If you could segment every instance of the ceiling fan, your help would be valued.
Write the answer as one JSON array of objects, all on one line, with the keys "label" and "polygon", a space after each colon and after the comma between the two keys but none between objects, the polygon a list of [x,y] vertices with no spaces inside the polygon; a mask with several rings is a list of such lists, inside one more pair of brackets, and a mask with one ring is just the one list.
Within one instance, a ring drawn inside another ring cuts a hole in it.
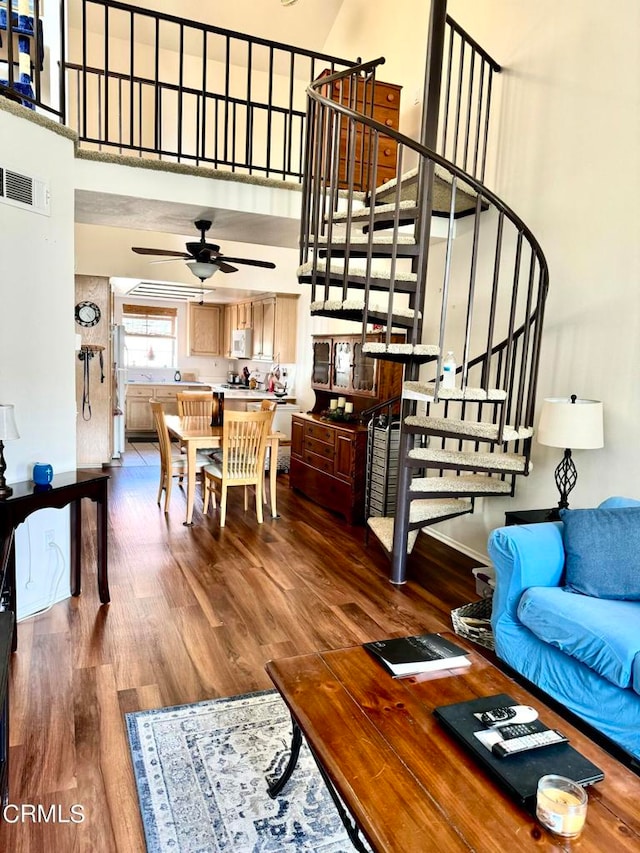
[{"label": "ceiling fan", "polygon": [[230,264],[241,264],[273,269],[276,265],[272,262],[251,259],[225,256],[220,252],[220,245],[206,242],[206,234],[212,223],[208,220],[198,220],[194,223],[201,235],[200,240],[186,243],[186,252],[139,247],[132,247],[133,252],[144,255],[164,256],[164,260],[155,263],[184,259],[193,274],[203,282],[219,270],[224,273],[233,273],[237,271],[236,267]]}]

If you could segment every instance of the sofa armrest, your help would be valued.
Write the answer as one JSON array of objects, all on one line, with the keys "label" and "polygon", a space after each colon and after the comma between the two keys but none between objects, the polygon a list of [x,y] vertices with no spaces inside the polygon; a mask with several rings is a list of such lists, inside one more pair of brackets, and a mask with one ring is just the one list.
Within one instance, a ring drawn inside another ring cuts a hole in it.
[{"label": "sofa armrest", "polygon": [[564,568],[565,556],[562,537],[562,526],[560,522],[547,522],[539,524],[520,525],[498,528],[491,533],[488,543],[488,552],[496,572],[496,584],[493,600],[493,622],[504,616],[517,623],[517,609],[522,593],[528,588],[534,586],[556,586],[560,584]]}]

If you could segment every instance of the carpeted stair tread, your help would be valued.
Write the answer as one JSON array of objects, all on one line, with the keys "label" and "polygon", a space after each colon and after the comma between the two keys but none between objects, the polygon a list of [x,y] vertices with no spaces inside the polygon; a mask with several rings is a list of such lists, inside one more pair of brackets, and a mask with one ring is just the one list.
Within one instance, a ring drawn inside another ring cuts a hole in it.
[{"label": "carpeted stair tread", "polygon": [[[325,312],[356,311],[364,312],[364,299],[329,299],[323,300],[321,299],[311,303],[311,313]],[[393,317],[405,317],[412,321],[416,314],[413,308],[393,308]],[[370,314],[383,314],[386,316],[388,310],[386,305],[368,305],[368,310]],[[420,317],[420,311],[417,316]]]},{"label": "carpeted stair tread", "polygon": [[415,478],[411,481],[410,492],[424,494],[445,494],[454,493],[463,495],[510,494],[512,483],[498,479],[494,479],[484,474],[465,474],[465,475],[446,477],[431,477]]},{"label": "carpeted stair tread", "polygon": [[[456,515],[470,512],[472,508],[471,500],[465,499],[456,499],[450,500],[441,499],[437,500],[416,500],[411,503],[409,523],[413,525],[423,523],[425,528],[441,519],[449,518]],[[391,552],[393,545],[394,517],[372,517],[368,519],[367,524],[387,551]],[[410,554],[416,541],[419,529],[414,529],[409,531],[407,539],[407,553]]]},{"label": "carpeted stair tread", "polygon": [[408,458],[416,462],[416,467],[420,467],[421,463],[425,463],[425,467],[434,466],[462,470],[477,469],[488,471],[515,473],[524,473],[526,469],[526,458],[520,454],[512,453],[485,453],[469,451],[452,451],[440,449],[424,448],[415,448],[409,451]]},{"label": "carpeted stair tread", "polygon": [[[433,192],[433,213],[449,215],[451,203],[452,174],[436,163],[434,170],[435,176]],[[455,214],[466,213],[475,210],[477,199],[477,192],[463,180],[458,179],[456,189]],[[418,169],[414,168],[403,174],[401,181],[400,198],[402,203],[415,202],[417,197],[417,181]],[[387,203],[394,204],[396,197],[397,178],[394,178],[377,188],[375,195],[376,206]]]},{"label": "carpeted stair tread", "polygon": [[[356,264],[348,264],[348,273],[349,277],[360,278],[364,279],[367,274],[366,265]],[[399,282],[410,282],[415,284],[417,277],[415,273],[395,270],[394,281]],[[331,262],[329,269],[330,274],[339,277],[344,276],[345,266],[339,259]],[[385,281],[389,281],[389,270],[372,268],[369,272],[369,278]],[[308,262],[297,268],[297,277],[300,278],[312,274],[314,270],[314,262]],[[327,262],[321,259],[316,261],[315,266],[318,273],[326,274],[327,270]]]},{"label": "carpeted stair tread", "polygon": [[395,356],[401,360],[413,357],[422,358],[431,358],[439,354],[439,349],[437,345],[423,344],[413,345],[409,343],[392,343],[388,345],[384,342],[368,342],[363,345],[362,352],[377,356]]},{"label": "carpeted stair tread", "polygon": [[[506,392],[501,389],[491,388],[487,389],[467,387],[463,389],[459,388],[444,388],[441,383],[438,392],[438,400],[459,400],[483,402],[500,402],[506,399]],[[416,381],[406,381],[403,385],[403,396],[408,399],[424,400],[423,399],[433,400],[435,396],[435,382],[423,383]]]},{"label": "carpeted stair tread", "polygon": [[[373,232],[370,239],[368,234],[365,234],[360,231],[352,232],[347,241],[347,236],[343,229],[342,233],[333,233],[331,243],[343,245],[348,242],[353,245],[368,245],[370,241],[374,247],[377,245],[392,245],[395,243],[405,245],[416,245],[416,241],[413,234],[405,233],[397,233],[394,240],[394,235],[380,232]],[[328,244],[328,235],[322,235],[317,238],[311,237],[311,243],[321,247]]]},{"label": "carpeted stair tread", "polygon": [[[405,425],[412,431],[422,431],[445,436],[451,435],[473,439],[492,441],[498,441],[498,432],[499,428],[497,424],[426,416],[413,415],[405,418]],[[506,425],[503,431],[502,442],[516,441],[532,437],[533,429],[529,427],[516,427]]]},{"label": "carpeted stair tread", "polygon": [[[366,207],[352,211],[351,214],[351,222],[359,222],[368,221],[371,213],[371,208]],[[374,207],[374,215],[383,215],[393,214],[396,208],[395,202],[388,204],[376,204]],[[415,200],[400,201],[398,207],[400,211],[405,214],[409,213],[413,214],[416,211]],[[334,222],[346,222],[349,217],[348,211],[336,211],[332,217]]]}]

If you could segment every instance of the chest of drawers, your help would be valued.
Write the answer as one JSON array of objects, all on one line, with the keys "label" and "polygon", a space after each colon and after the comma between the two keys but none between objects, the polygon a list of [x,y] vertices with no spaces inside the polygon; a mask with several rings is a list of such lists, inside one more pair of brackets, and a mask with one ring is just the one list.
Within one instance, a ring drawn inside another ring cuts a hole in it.
[{"label": "chest of drawers", "polygon": [[364,517],[364,507],[367,429],[358,425],[338,424],[325,421],[314,415],[294,414],[292,418],[292,437],[290,475],[290,485],[317,503],[342,515],[352,524],[361,523]]}]

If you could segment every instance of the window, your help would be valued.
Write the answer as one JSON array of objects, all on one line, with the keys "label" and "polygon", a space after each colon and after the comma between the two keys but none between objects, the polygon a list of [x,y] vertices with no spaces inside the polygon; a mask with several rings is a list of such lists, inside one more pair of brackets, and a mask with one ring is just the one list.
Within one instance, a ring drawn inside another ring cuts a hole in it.
[{"label": "window", "polygon": [[125,329],[125,366],[130,367],[152,367],[173,368],[177,366],[177,309],[149,306],[124,304],[122,322]]}]

